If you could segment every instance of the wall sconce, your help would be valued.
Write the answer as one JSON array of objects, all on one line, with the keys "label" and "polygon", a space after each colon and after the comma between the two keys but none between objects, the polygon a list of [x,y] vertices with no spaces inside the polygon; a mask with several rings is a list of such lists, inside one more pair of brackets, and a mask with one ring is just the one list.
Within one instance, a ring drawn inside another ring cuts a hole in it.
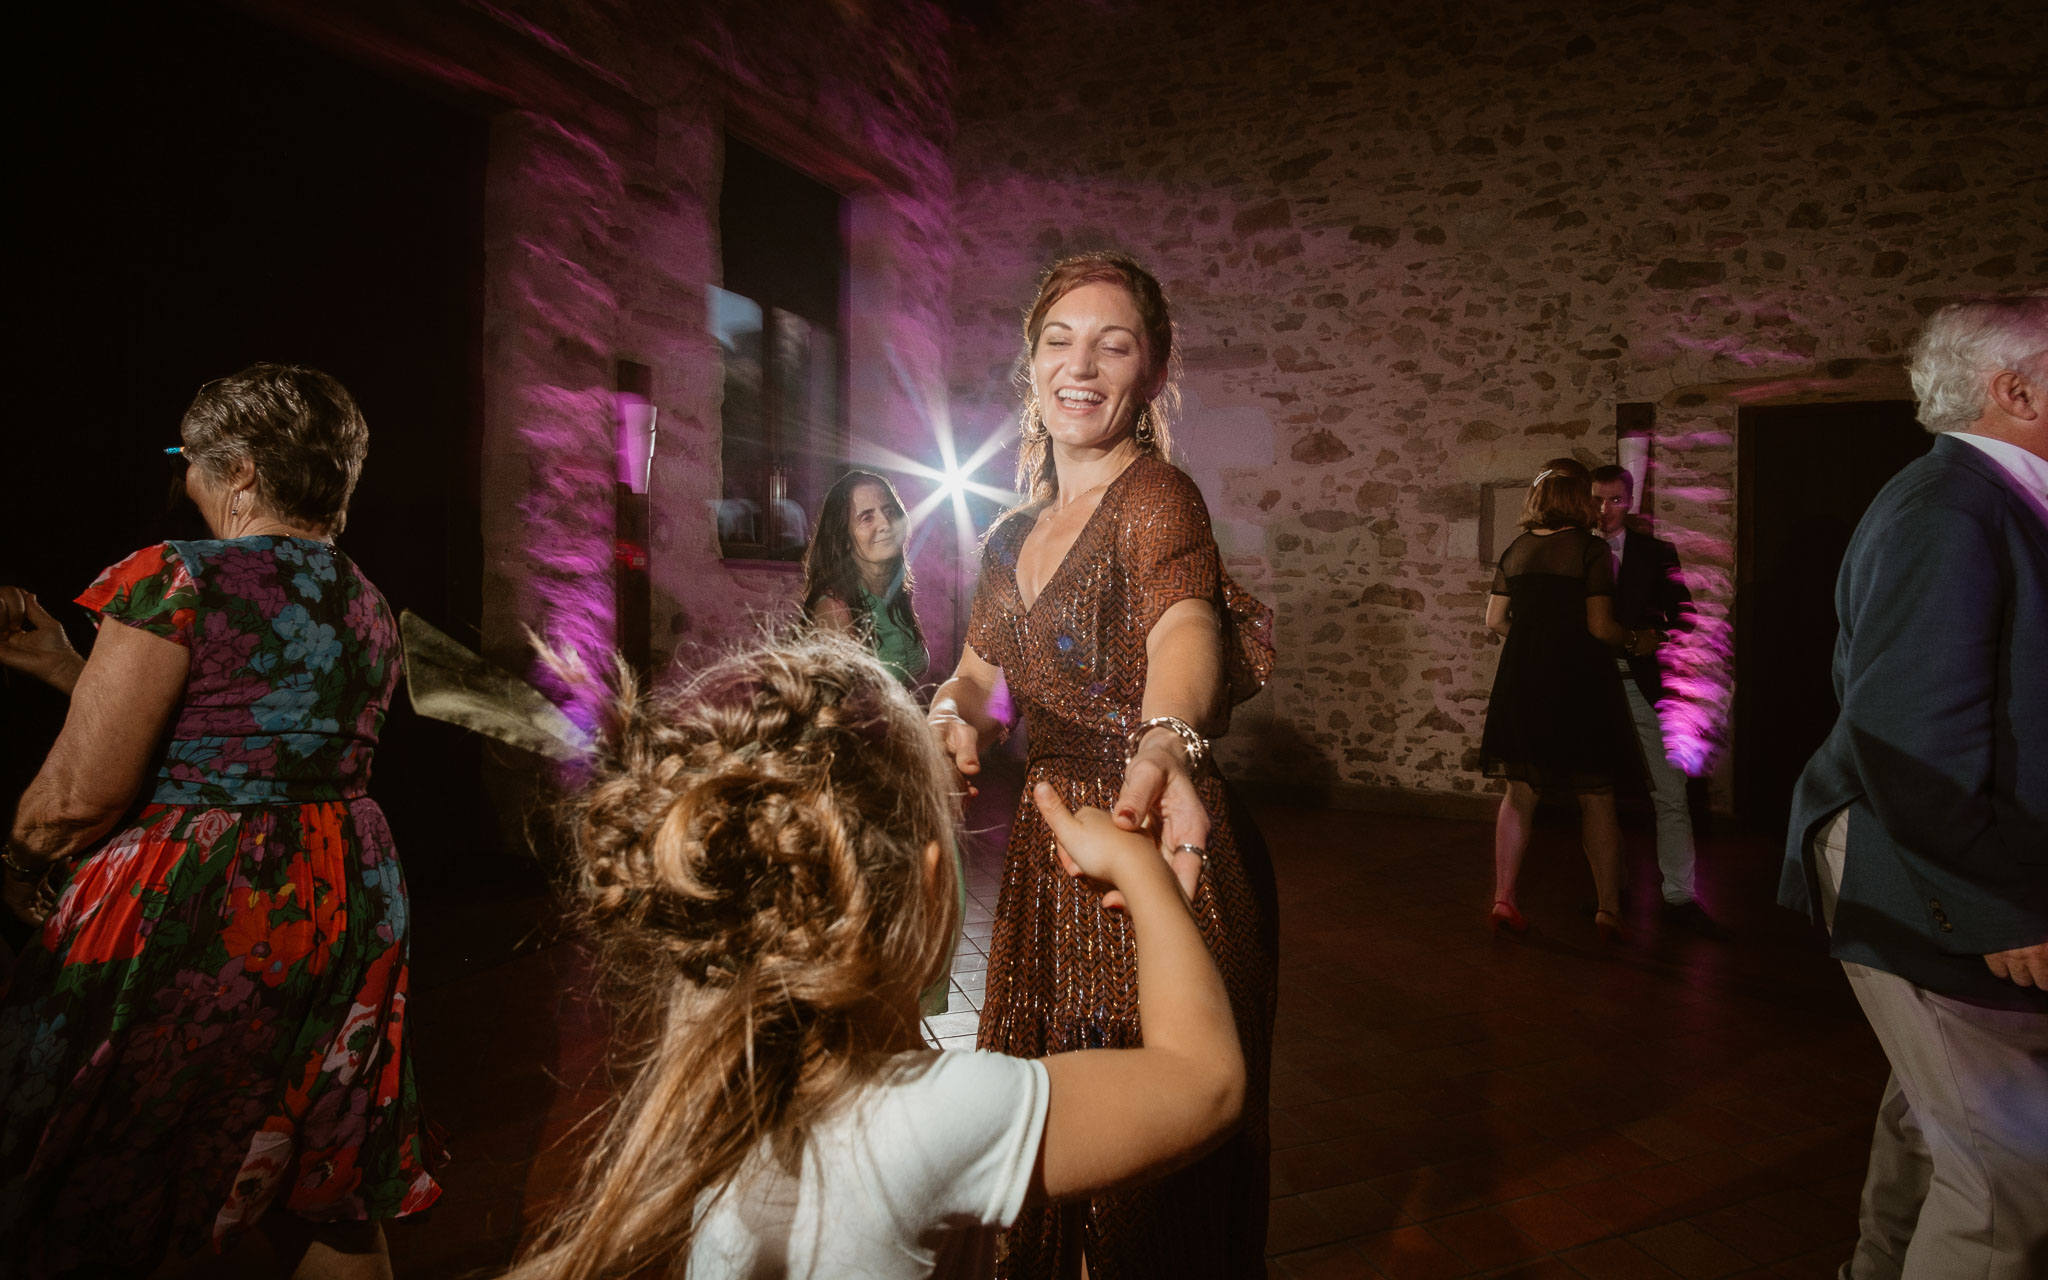
[{"label": "wall sconce", "polygon": [[637,670],[648,670],[651,650],[651,613],[649,484],[656,429],[656,409],[652,402],[652,368],[634,361],[619,360],[615,372],[615,476],[614,497],[615,559],[613,570],[616,627],[614,640],[622,657]]},{"label": "wall sconce", "polygon": [[1617,405],[1616,420],[1616,463],[1631,474],[1632,512],[1640,514],[1648,511],[1649,456],[1652,438],[1655,427],[1655,404],[1648,402],[1625,402]]},{"label": "wall sconce", "polygon": [[644,495],[648,492],[656,434],[657,408],[638,393],[621,391],[616,397],[617,438],[616,443],[617,482],[628,487],[633,494]]}]

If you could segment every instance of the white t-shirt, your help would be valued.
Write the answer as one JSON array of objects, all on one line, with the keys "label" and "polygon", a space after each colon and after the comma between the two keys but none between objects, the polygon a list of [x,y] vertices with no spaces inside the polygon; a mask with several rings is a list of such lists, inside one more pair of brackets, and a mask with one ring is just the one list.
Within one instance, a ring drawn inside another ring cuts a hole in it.
[{"label": "white t-shirt", "polygon": [[872,1085],[847,1100],[815,1129],[802,1157],[800,1177],[792,1178],[760,1155],[703,1214],[686,1273],[691,1280],[778,1280],[788,1278],[860,1277],[881,1280],[991,1276],[997,1236],[1020,1212],[1038,1152],[1048,1107],[1049,1079],[1042,1063],[985,1051],[913,1051],[899,1056]]}]

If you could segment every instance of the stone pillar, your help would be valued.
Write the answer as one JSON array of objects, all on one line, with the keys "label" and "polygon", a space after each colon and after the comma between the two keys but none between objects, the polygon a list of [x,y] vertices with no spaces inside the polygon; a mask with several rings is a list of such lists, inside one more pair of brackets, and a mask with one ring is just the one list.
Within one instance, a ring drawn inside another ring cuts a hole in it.
[{"label": "stone pillar", "polygon": [[[620,167],[591,138],[555,118],[514,110],[494,120],[486,184],[483,487],[485,571],[483,641],[487,657],[515,671],[531,667],[524,629],[531,628],[567,651],[600,661],[612,643],[612,381],[617,300],[609,284],[613,221],[622,186]],[[589,721],[592,695],[567,693],[571,716]],[[561,695],[554,681],[542,676],[542,685]]]}]

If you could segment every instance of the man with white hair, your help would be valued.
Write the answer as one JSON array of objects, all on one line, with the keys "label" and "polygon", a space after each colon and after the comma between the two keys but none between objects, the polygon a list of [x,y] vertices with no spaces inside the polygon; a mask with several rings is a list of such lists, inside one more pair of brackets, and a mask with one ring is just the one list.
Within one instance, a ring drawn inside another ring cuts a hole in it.
[{"label": "man with white hair", "polygon": [[1842,709],[1830,735],[1806,766],[1795,793],[1780,903],[1818,914],[1892,1068],[1873,1138],[1854,1255],[1840,1273],[1850,1279],[2048,1276],[2048,292],[1948,306],[1929,319],[1909,362],[1921,422],[1939,438],[1880,491],[1857,528],[1838,579],[1834,688]]}]

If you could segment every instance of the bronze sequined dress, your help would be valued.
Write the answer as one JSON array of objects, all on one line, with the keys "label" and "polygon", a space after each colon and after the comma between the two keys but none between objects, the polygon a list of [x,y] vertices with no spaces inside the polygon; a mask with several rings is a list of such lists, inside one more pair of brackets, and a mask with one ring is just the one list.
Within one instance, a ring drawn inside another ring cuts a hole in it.
[{"label": "bronze sequined dress", "polygon": [[[1213,600],[1225,622],[1225,672],[1240,695],[1255,689],[1271,670],[1270,611],[1237,589],[1223,572],[1202,496],[1179,468],[1148,457],[1136,461],[1108,486],[1094,513],[1030,609],[1023,607],[1014,568],[1036,513],[1018,512],[997,523],[988,536],[967,640],[983,658],[1002,668],[1028,733],[1027,785],[1013,821],[993,933],[978,1048],[1029,1058],[1072,1050],[1140,1045],[1135,955],[1128,919],[1101,908],[1098,892],[1061,872],[1050,833],[1030,800],[1030,785],[1049,780],[1072,807],[1110,808],[1122,785],[1126,734],[1138,721],[1147,673],[1146,636],[1170,606],[1186,597]],[[1148,1187],[1023,1214],[1000,1247],[998,1276],[1019,1278],[1067,1275],[1076,1247],[1085,1247],[1092,1279],[1262,1276],[1268,1185],[1267,1084],[1276,987],[1277,925],[1270,863],[1257,829],[1230,803],[1222,778],[1206,769],[1196,784],[1210,816],[1209,863],[1192,903],[1202,934],[1221,971],[1236,1018],[1249,1073],[1244,1126],[1217,1151]]]}]

